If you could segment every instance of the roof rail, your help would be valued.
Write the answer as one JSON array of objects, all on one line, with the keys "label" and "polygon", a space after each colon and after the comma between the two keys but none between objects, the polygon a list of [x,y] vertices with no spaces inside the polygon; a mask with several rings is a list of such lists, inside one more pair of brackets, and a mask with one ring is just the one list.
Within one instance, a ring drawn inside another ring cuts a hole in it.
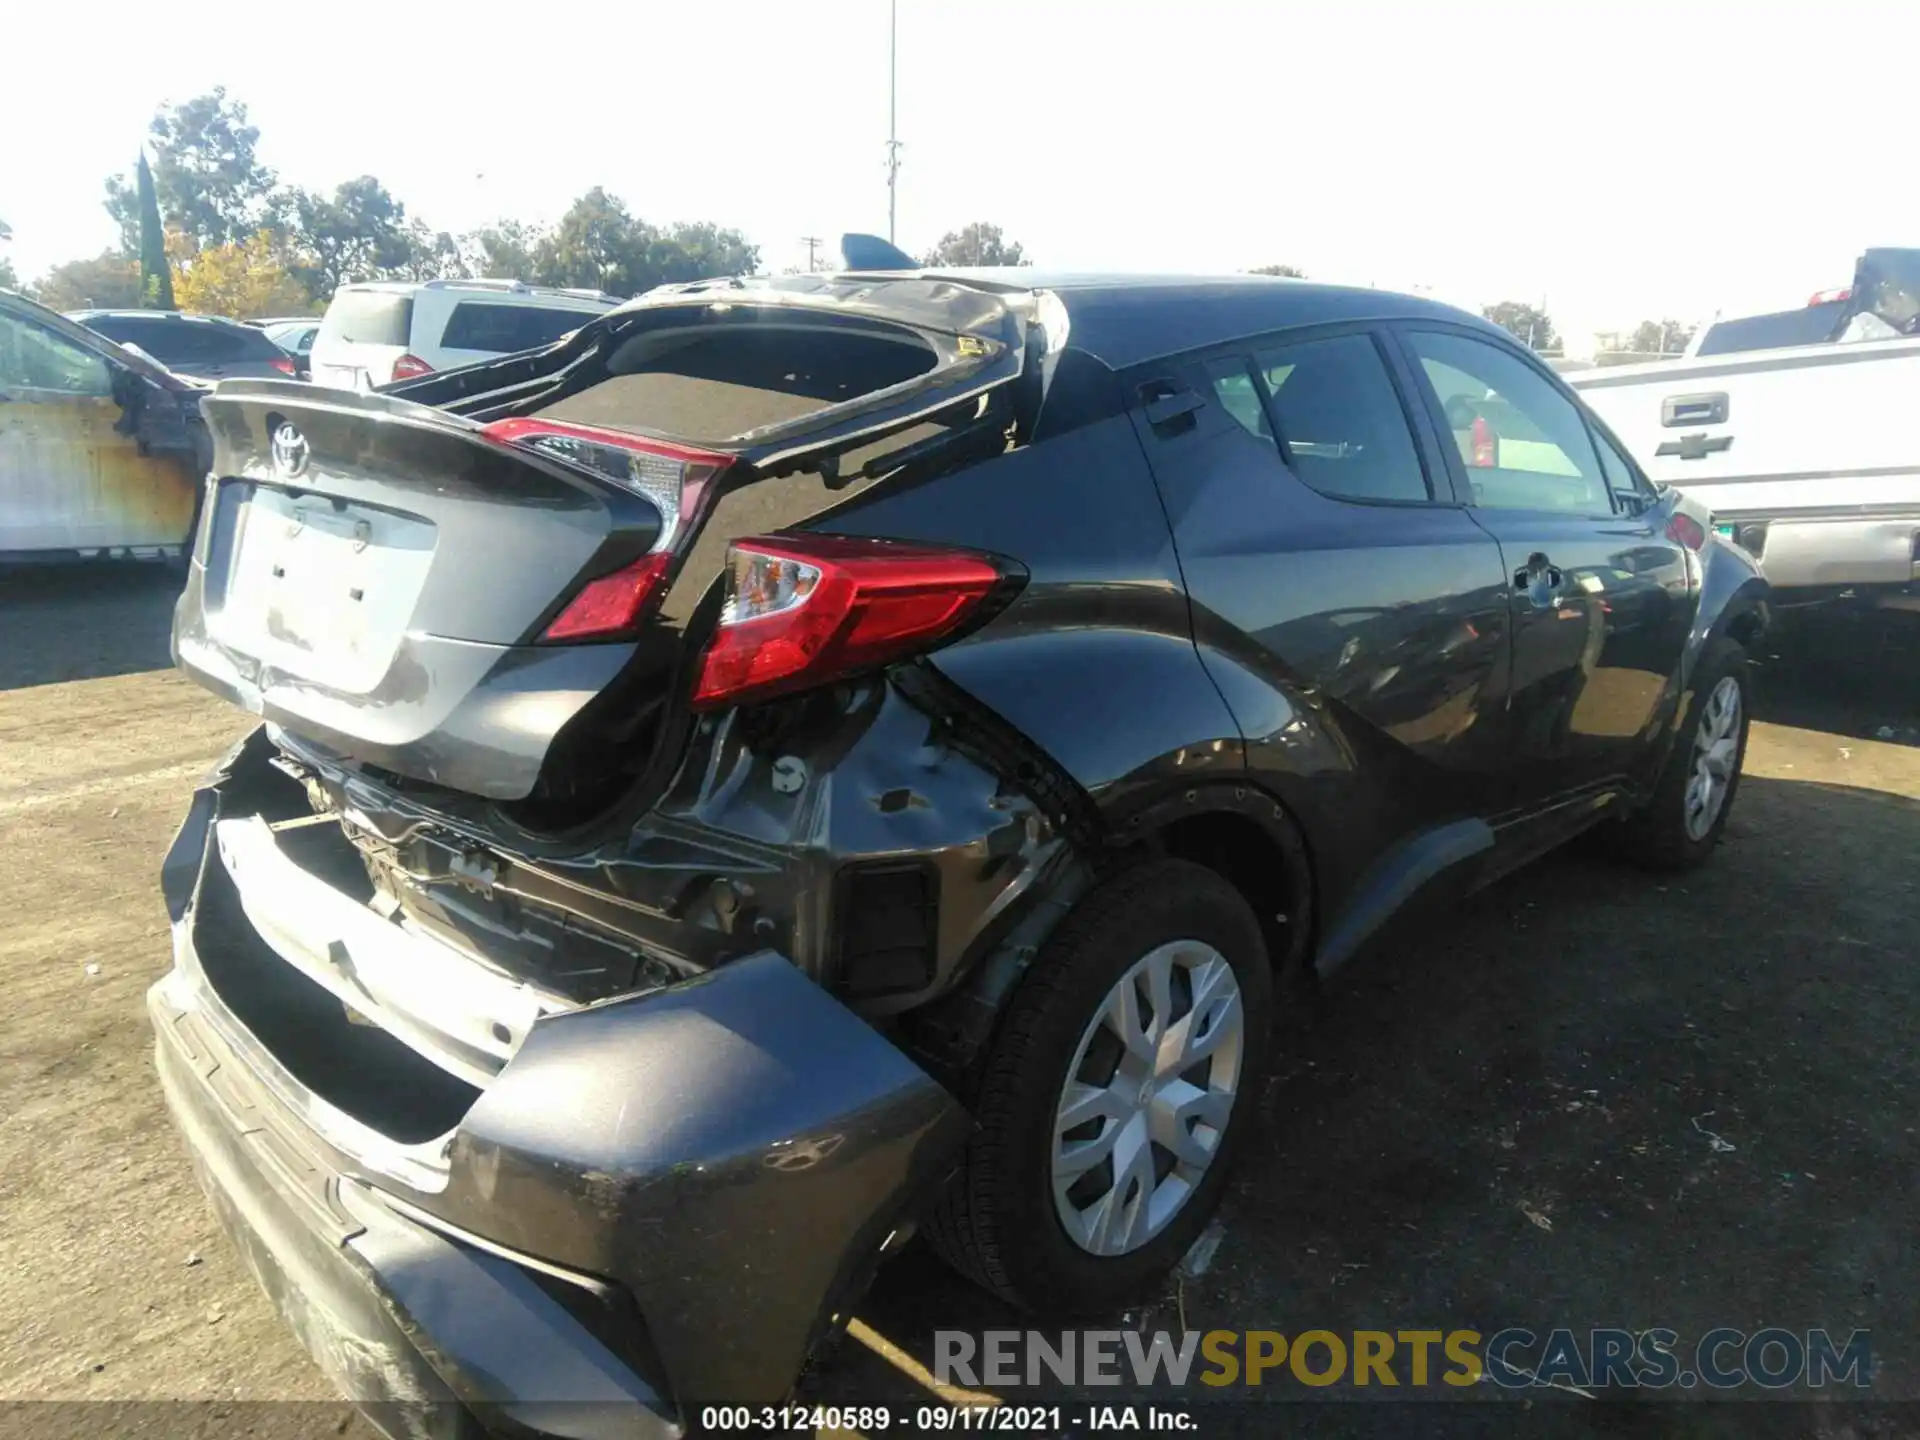
[{"label": "roof rail", "polygon": [[561,287],[536,285],[527,287],[531,293],[540,294],[562,295],[574,298],[590,299],[615,304],[620,303],[621,297],[590,287]]},{"label": "roof rail", "polygon": [[439,278],[422,282],[424,288],[444,289],[449,288],[468,288],[489,289],[521,293],[528,293],[534,288],[517,279],[495,278]]}]

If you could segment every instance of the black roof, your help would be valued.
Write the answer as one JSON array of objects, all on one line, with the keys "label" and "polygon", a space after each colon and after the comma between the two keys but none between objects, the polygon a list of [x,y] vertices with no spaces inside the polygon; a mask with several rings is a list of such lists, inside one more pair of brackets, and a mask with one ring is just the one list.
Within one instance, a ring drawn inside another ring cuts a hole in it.
[{"label": "black roof", "polygon": [[1048,290],[1058,294],[1069,315],[1071,345],[1119,369],[1184,351],[1288,328],[1344,322],[1423,318],[1473,326],[1505,341],[1508,333],[1468,312],[1428,299],[1388,291],[1248,274],[1213,276],[1055,272],[1028,267],[929,270],[920,272],[921,278],[946,278],[987,289],[1027,291]]}]

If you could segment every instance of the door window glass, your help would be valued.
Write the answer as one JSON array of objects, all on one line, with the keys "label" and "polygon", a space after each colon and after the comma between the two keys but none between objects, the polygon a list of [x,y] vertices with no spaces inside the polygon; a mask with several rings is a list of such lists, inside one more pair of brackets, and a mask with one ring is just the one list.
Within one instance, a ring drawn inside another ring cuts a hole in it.
[{"label": "door window glass", "polygon": [[1280,442],[1290,467],[1303,482],[1325,495],[1350,500],[1425,501],[1431,497],[1402,405],[1379,350],[1368,335],[1353,334],[1289,344],[1263,351],[1255,362],[1268,391]]},{"label": "door window glass", "polygon": [[52,391],[81,396],[110,396],[112,387],[110,371],[103,358],[42,327],[10,315],[0,314],[0,394],[7,387]]},{"label": "door window glass", "polygon": [[1452,333],[1416,331],[1408,338],[1438,399],[1469,482],[1474,503],[1482,507],[1598,514],[1612,513],[1608,487],[1580,410],[1521,358],[1494,344]]},{"label": "door window glass", "polygon": [[1630,510],[1636,506],[1643,505],[1652,498],[1636,479],[1631,468],[1625,459],[1604,434],[1594,429],[1592,436],[1609,489]]}]

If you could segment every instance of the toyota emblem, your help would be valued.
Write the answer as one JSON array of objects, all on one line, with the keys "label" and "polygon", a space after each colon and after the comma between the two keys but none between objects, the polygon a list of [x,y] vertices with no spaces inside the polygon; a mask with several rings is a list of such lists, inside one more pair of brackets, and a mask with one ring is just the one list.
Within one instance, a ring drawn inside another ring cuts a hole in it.
[{"label": "toyota emblem", "polygon": [[309,445],[301,431],[290,423],[283,423],[274,431],[271,442],[272,463],[277,473],[287,479],[295,478],[305,471],[309,458]]}]

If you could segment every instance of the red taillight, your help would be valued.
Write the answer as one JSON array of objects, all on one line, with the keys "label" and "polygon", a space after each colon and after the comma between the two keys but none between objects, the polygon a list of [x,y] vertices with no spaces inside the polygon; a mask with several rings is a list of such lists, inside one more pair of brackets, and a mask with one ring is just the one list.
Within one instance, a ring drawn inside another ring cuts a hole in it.
[{"label": "red taillight", "polygon": [[296,366],[291,358],[282,356],[269,361],[271,367],[283,374],[291,377],[297,374]]},{"label": "red taillight", "polygon": [[1470,465],[1475,468],[1497,468],[1499,436],[1484,416],[1475,416],[1471,429],[1471,456]]},{"label": "red taillight", "polygon": [[1667,537],[1693,551],[1700,551],[1706,542],[1706,530],[1700,523],[1684,513],[1676,513],[1670,518],[1666,528]]},{"label": "red taillight", "polygon": [[721,618],[704,656],[692,703],[699,708],[712,708],[807,688],[925,650],[961,627],[1002,580],[1000,569],[978,554],[875,539],[810,536],[744,539],[729,548],[729,589]]},{"label": "red taillight", "polygon": [[531,450],[592,473],[649,500],[660,514],[660,530],[646,556],[621,570],[587,583],[542,634],[550,642],[616,637],[632,629],[667,580],[677,539],[693,525],[712,482],[731,462],[733,457],[603,428],[517,416],[482,426],[482,434],[495,442]]},{"label": "red taillight", "polygon": [[1851,299],[1852,293],[1850,286],[1816,292],[1809,298],[1807,303],[1809,307]]},{"label": "red taillight", "polygon": [[415,378],[432,373],[434,367],[414,354],[404,354],[395,361],[392,374],[393,381]]},{"label": "red taillight", "polygon": [[542,634],[546,641],[572,641],[620,634],[632,630],[665,580],[672,558],[668,552],[655,552],[618,571],[586,583]]}]

